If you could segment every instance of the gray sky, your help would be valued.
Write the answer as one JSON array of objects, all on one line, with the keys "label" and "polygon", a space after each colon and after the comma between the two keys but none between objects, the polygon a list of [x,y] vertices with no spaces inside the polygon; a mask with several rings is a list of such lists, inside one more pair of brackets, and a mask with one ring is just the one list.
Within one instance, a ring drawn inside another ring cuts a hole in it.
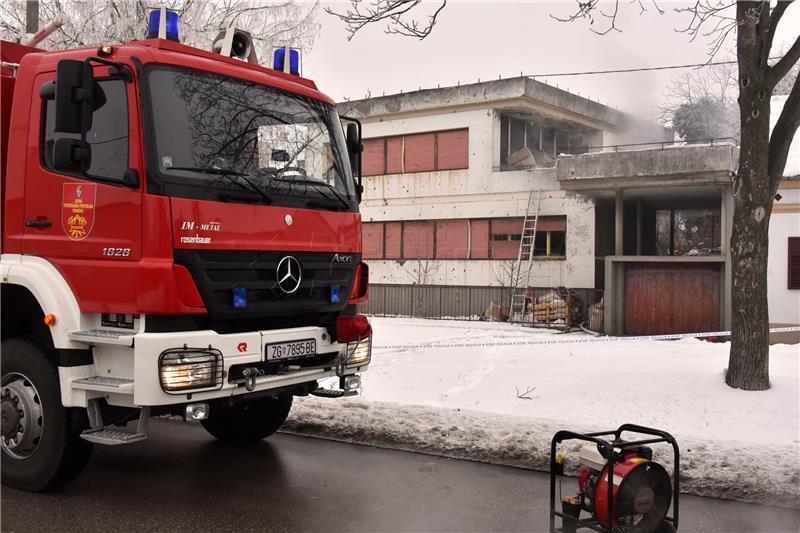
[{"label": "gray sky", "polygon": [[[574,9],[575,1],[549,2],[498,2],[450,0],[432,34],[423,41],[384,33],[382,24],[366,28],[348,43],[343,23],[333,16],[320,12],[321,31],[312,51],[304,56],[304,75],[315,80],[321,89],[336,100],[363,98],[369,90],[373,96],[426,88],[491,79],[526,74],[642,67],[705,62],[709,48],[699,39],[691,44],[688,35],[674,31],[689,22],[687,16],[672,11],[685,2],[658,2],[667,13],[659,15],[646,0],[649,11],[639,16],[639,7],[622,0],[617,24],[624,32],[599,36],[591,32],[585,22],[562,23],[551,19],[550,14],[566,16]],[[546,79],[552,84],[647,118],[655,118],[654,107],[662,102],[665,88],[678,71],[667,71]],[[800,32],[800,5],[799,1],[785,13],[776,42],[792,42]],[[717,56],[717,60],[733,58],[734,43],[732,39],[729,46]],[[343,11],[348,2],[322,2]]]}]

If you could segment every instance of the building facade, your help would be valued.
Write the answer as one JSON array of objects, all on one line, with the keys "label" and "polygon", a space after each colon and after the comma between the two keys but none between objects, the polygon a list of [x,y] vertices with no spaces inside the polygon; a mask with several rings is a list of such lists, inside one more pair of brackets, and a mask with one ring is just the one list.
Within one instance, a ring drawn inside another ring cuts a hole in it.
[{"label": "building facade", "polygon": [[[364,200],[362,205],[364,256],[371,266],[372,311],[399,313],[380,301],[385,289],[436,287],[422,307],[438,306],[440,316],[483,313],[486,301],[465,302],[464,287],[495,289],[490,298],[508,306],[510,295],[501,289],[513,284],[525,217],[538,213],[528,286],[546,289],[560,287],[595,291],[588,299],[604,302],[606,332],[623,334],[715,329],[729,325],[730,262],[727,247],[732,216],[731,178],[735,170],[738,149],[731,143],[721,142],[675,147],[671,130],[645,122],[611,108],[532,79],[523,77],[339,103],[340,113],[360,118],[364,125]],[[442,299],[457,300],[459,311],[443,309]]]}]

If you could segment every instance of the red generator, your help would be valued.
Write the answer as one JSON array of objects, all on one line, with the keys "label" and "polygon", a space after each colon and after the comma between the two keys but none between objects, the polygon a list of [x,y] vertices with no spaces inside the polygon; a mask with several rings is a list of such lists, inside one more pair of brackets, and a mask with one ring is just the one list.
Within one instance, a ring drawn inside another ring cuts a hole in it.
[{"label": "red generator", "polygon": [[[679,448],[674,438],[668,432],[632,424],[624,424],[616,430],[583,434],[565,430],[557,432],[551,441],[550,482],[550,532],[573,533],[581,528],[604,532],[665,533],[676,531],[678,526],[679,464]],[[561,478],[565,475],[563,455],[557,449],[559,444],[573,440],[579,440],[587,442],[579,451],[578,491],[575,495],[562,496],[559,489],[560,511],[556,507],[556,486],[561,487]],[[662,465],[653,461],[653,452],[649,444],[669,443],[673,450],[673,479]],[[623,440],[623,432],[640,434],[636,440]],[[560,527],[556,527],[556,518],[560,518]],[[672,506],[672,516],[667,515]]]}]

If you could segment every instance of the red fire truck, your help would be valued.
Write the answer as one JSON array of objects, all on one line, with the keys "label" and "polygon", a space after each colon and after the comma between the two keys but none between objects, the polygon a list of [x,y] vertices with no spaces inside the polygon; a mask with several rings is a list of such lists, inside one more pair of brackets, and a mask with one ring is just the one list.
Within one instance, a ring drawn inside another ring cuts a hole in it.
[{"label": "red fire truck", "polygon": [[152,38],[126,44],[50,52],[16,43],[2,42],[2,257],[0,263],[2,315],[2,482],[25,490],[43,490],[71,481],[82,471],[95,444],[118,445],[145,439],[149,417],[170,414],[198,421],[217,439],[240,442],[262,439],[281,427],[297,394],[336,397],[355,395],[371,356],[371,326],[355,305],[367,299],[368,267],[361,261],[360,180],[361,125],[338,116],[332,100],[299,74],[297,50],[278,49],[271,69],[254,63],[246,32],[227,32],[211,52],[179,44],[171,12]]}]

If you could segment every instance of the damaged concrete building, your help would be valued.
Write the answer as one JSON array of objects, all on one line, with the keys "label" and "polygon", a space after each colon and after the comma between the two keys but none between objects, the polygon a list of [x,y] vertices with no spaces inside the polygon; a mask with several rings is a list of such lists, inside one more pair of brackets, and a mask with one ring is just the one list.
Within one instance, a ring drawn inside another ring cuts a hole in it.
[{"label": "damaged concrete building", "polygon": [[[365,192],[362,205],[364,256],[371,268],[371,300],[367,312],[424,316],[461,316],[482,314],[487,303],[473,294],[482,287],[492,300],[509,305],[515,265],[525,233],[524,219],[536,215],[536,235],[531,237],[532,264],[526,286],[541,289],[563,287],[582,290],[585,320],[590,305],[603,301],[605,331],[614,334],[640,334],[727,329],[730,322],[730,263],[728,249],[732,211],[731,183],[737,160],[737,147],[728,141],[675,146],[673,132],[615,109],[527,77],[522,77],[343,102],[338,105],[341,114],[359,117],[364,125],[363,171]],[[409,306],[409,290],[427,288],[419,307]]]}]

